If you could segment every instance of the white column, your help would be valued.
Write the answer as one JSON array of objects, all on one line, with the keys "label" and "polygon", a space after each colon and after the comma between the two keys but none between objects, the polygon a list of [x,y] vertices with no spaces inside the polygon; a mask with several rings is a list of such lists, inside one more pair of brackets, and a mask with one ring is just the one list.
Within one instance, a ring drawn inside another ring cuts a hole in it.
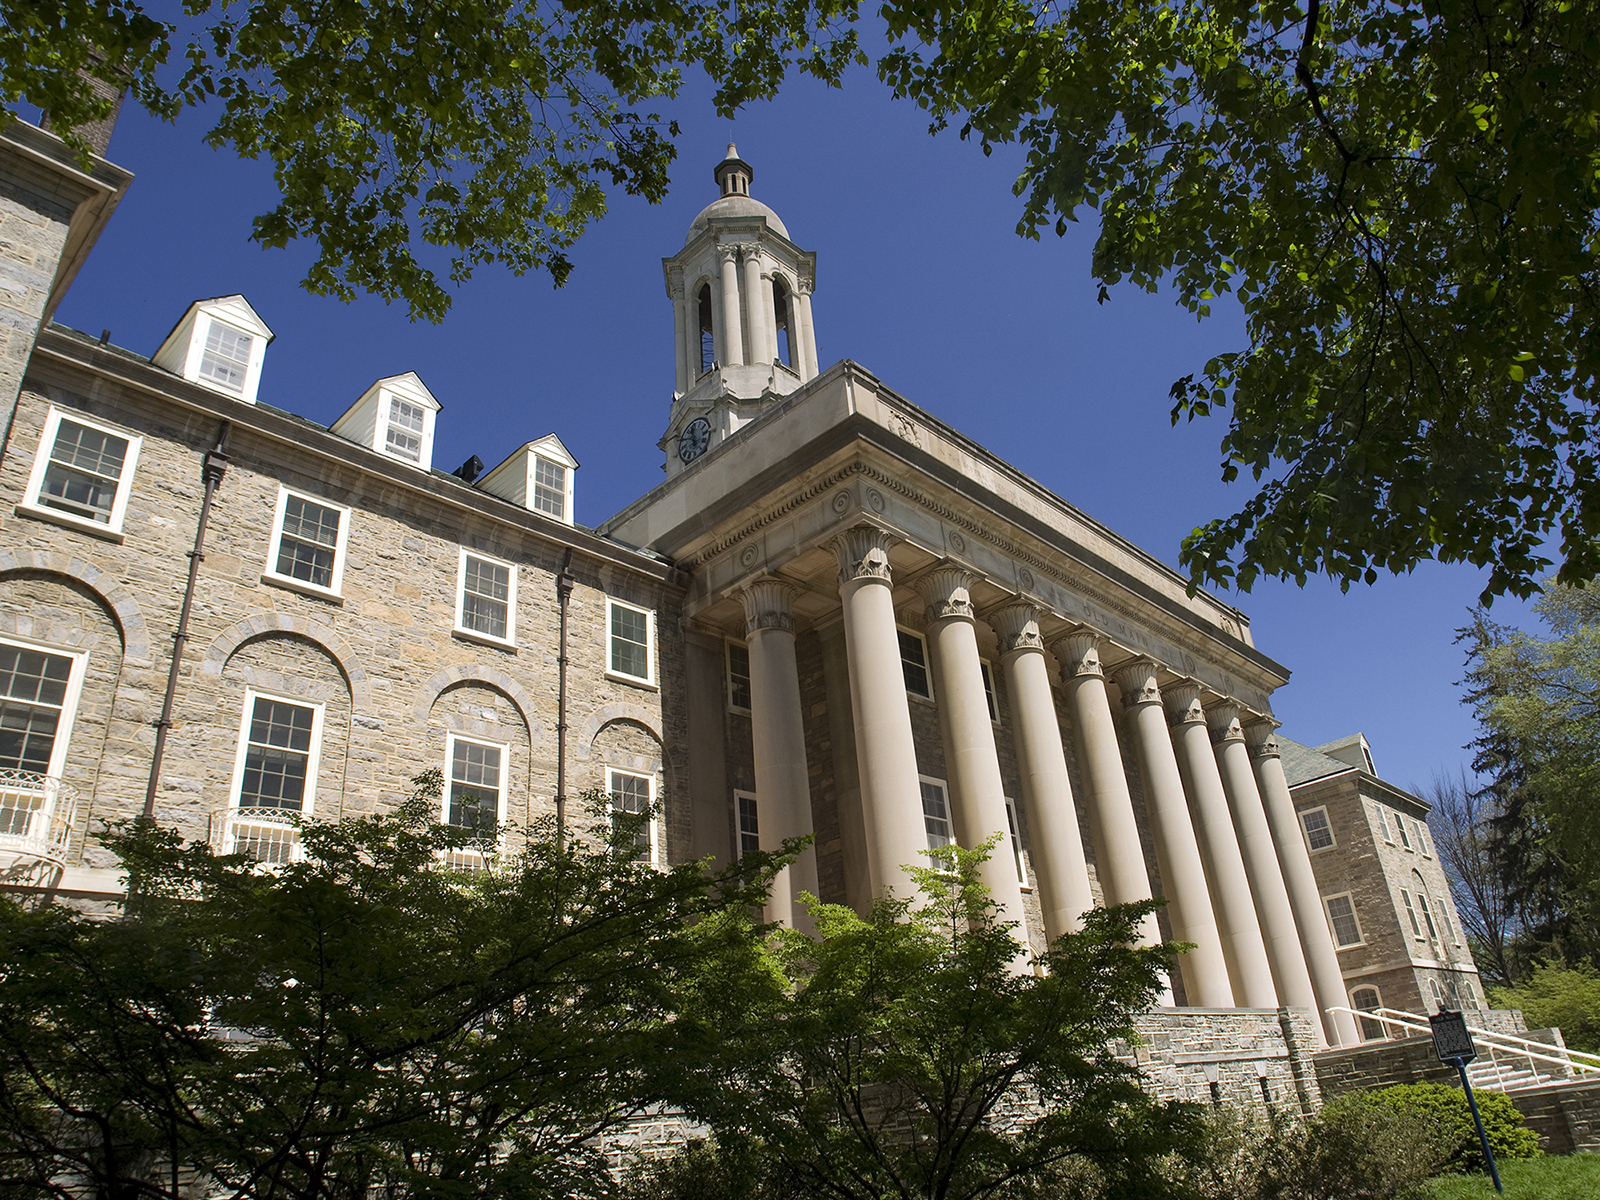
[{"label": "white column", "polygon": [[723,365],[743,365],[743,335],[740,314],[740,303],[738,279],[738,268],[736,260],[737,247],[731,244],[717,246],[720,263],[723,325],[722,332],[722,351],[720,360]]},{"label": "white column", "polygon": [[744,264],[744,293],[746,326],[749,349],[748,362],[753,365],[765,365],[770,363],[772,356],[769,347],[769,332],[761,297],[761,271],[758,250],[756,244],[744,244],[740,248]]},{"label": "white column", "polygon": [[[960,844],[969,849],[998,834],[996,846],[980,870],[980,878],[999,908],[998,920],[1011,923],[1019,941],[1025,949],[1029,943],[1025,912],[1011,848],[1004,790],[981,671],[970,590],[977,577],[957,566],[940,566],[918,580],[928,622],[926,633],[932,656],[934,690],[945,753],[946,771]],[[1019,956],[1018,967],[1026,967],[1026,958]]]},{"label": "white column", "polygon": [[801,373],[803,380],[809,380],[819,373],[817,352],[813,325],[810,299],[812,284],[805,280],[799,280],[795,294],[798,301],[798,318],[801,329],[799,342],[804,363],[804,367]]},{"label": "white column", "polygon": [[1183,956],[1181,962],[1191,1007],[1233,1007],[1235,1002],[1210,896],[1162,706],[1156,664],[1145,658],[1121,666],[1115,674],[1136,740],[1146,791],[1146,801],[1161,852],[1163,884],[1175,940],[1193,942],[1196,948]]},{"label": "white column", "polygon": [[1022,802],[1028,817],[1032,866],[1037,877],[1044,924],[1049,941],[1082,928],[1082,914],[1094,906],[1081,837],[1038,621],[1042,612],[1028,603],[1011,605],[994,613],[990,620],[998,635],[1001,663],[1010,697],[1016,757],[1021,780]]},{"label": "white column", "polygon": [[[1224,700],[1206,708],[1217,764],[1235,826],[1279,1002],[1285,1006],[1307,1008],[1316,1016],[1319,1011],[1293,913],[1245,743],[1237,704]],[[1313,1020],[1313,1028],[1326,1046],[1321,1019]]]},{"label": "white column", "polygon": [[1212,903],[1237,1002],[1248,1008],[1277,1008],[1278,1002],[1248,880],[1210,740],[1206,718],[1199,701],[1200,686],[1184,682],[1168,687],[1165,698],[1171,726],[1171,742],[1189,802],[1210,888]]},{"label": "white column", "polygon": [[777,333],[774,291],[770,271],[763,271],[760,275],[758,285],[760,319],[765,331],[766,358],[762,362],[769,364],[778,360],[780,356]]},{"label": "white column", "polygon": [[[1087,791],[1086,799],[1095,853],[1097,874],[1104,903],[1108,906],[1149,900],[1152,894],[1098,652],[1099,636],[1088,630],[1073,633],[1053,647],[1062,669],[1063,684],[1075,728],[1079,763],[1083,769]],[[1148,945],[1160,944],[1161,936],[1153,914],[1143,923],[1141,942]]]},{"label": "white column", "polygon": [[[743,590],[748,642],[754,763],[761,849],[776,850],[784,839],[811,836],[813,829],[804,737],[803,714],[795,652],[794,624],[791,613],[793,588],[778,580],[758,580]],[[819,892],[814,844],[776,877],[767,909],[767,920],[809,932],[812,921],[799,901],[802,891],[814,896]]]},{"label": "white column", "polygon": [[888,553],[894,539],[877,528],[860,526],[835,538],[831,544],[837,555],[858,763],[873,894],[879,897],[891,888],[901,898],[916,897],[917,889],[904,867],[927,865],[927,844],[916,758],[894,614]]},{"label": "white column", "polygon": [[688,305],[682,280],[680,275],[674,279],[669,289],[674,308],[674,324],[676,351],[675,360],[675,392],[680,395],[687,391],[693,380],[693,373],[689,360],[686,333]]},{"label": "white column", "polygon": [[1246,724],[1244,730],[1255,777],[1260,791],[1321,1015],[1330,1042],[1349,1047],[1361,1042],[1353,1016],[1348,1013],[1329,1011],[1335,1006],[1349,1006],[1342,971],[1323,908],[1320,894],[1282,766],[1274,733],[1275,723],[1269,718],[1259,718]]}]

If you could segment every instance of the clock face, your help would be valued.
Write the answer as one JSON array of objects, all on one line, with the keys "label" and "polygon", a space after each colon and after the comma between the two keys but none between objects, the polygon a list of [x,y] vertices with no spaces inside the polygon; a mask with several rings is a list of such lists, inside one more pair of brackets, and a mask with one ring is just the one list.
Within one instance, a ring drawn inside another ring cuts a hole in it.
[{"label": "clock face", "polygon": [[711,432],[710,424],[705,417],[697,417],[684,428],[679,438],[679,453],[680,461],[687,464],[701,455],[707,448]]}]

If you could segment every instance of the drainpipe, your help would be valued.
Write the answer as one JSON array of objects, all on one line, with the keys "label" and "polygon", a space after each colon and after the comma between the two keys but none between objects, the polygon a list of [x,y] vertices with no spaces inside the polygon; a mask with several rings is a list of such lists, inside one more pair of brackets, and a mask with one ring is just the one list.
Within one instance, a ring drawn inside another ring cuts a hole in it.
[{"label": "drainpipe", "polygon": [[567,621],[568,605],[575,580],[571,572],[572,550],[569,546],[565,553],[561,569],[556,579],[559,615],[557,756],[556,809],[558,854],[564,850],[565,832],[565,745],[567,725]]},{"label": "drainpipe", "polygon": [[193,551],[189,552],[188,577],[174,640],[174,648],[160,717],[156,722],[156,734],[150,775],[142,818],[147,821],[155,820],[157,792],[181,665],[188,636],[188,627],[199,568],[204,558],[203,547],[213,496],[225,476],[228,458],[223,451],[232,423],[224,420],[217,434],[216,444],[205,456],[202,469],[204,492],[198,518]]}]

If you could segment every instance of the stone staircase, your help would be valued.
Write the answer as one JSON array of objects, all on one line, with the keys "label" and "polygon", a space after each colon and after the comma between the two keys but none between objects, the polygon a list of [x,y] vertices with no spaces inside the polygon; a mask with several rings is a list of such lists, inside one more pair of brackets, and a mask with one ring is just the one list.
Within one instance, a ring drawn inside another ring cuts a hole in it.
[{"label": "stone staircase", "polygon": [[1483,1089],[1507,1092],[1543,1086],[1567,1080],[1569,1076],[1541,1072],[1525,1064],[1520,1066],[1511,1061],[1498,1061],[1491,1059],[1479,1059],[1468,1066],[1467,1075],[1474,1089]]}]

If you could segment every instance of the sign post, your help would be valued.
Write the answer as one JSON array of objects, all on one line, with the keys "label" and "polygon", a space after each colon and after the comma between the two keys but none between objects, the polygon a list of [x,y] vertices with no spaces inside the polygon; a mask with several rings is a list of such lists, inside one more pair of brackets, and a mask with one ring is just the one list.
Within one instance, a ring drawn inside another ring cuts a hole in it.
[{"label": "sign post", "polygon": [[1503,1193],[1503,1188],[1491,1148],[1475,1100],[1466,1067],[1476,1056],[1476,1049],[1461,1012],[1441,1010],[1429,1017],[1434,1047],[1439,1060],[1456,1066],[1476,1127],[1481,1148],[1497,1193]]}]

